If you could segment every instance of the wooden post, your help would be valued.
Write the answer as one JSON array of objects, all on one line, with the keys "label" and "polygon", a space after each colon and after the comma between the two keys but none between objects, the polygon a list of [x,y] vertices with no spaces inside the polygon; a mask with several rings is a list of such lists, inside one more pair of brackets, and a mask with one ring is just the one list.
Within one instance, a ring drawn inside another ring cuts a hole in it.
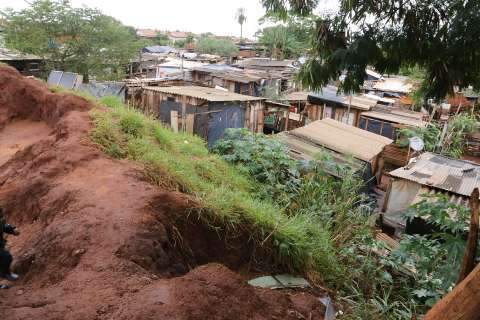
[{"label": "wooden post", "polygon": [[287,109],[285,119],[285,126],[284,130],[287,131],[288,131],[289,117],[290,114],[289,109]]},{"label": "wooden post", "polygon": [[478,315],[480,314],[480,293],[480,263],[467,277],[467,278],[458,285],[441,300],[436,303],[433,307],[422,320],[469,320],[478,319]]},{"label": "wooden post", "polygon": [[194,133],[194,119],[195,115],[193,114],[187,114],[186,119],[186,132],[192,134]]},{"label": "wooden post", "polygon": [[385,160],[383,154],[383,150],[379,157],[378,162],[378,166],[376,170],[377,185],[380,185],[381,183],[382,173],[384,169],[385,165]]},{"label": "wooden post", "polygon": [[[181,113],[182,119],[182,131],[185,132],[186,130],[186,106],[187,102],[186,101],[187,97],[185,96],[183,96],[182,99],[182,115]],[[182,64],[183,62],[183,57],[182,59]]]},{"label": "wooden post", "polygon": [[478,241],[479,223],[479,189],[475,188],[471,194],[469,204],[470,202],[471,217],[469,234],[468,235],[467,242],[463,259],[460,270],[459,277],[457,284],[461,283],[468,275],[474,268],[475,264],[475,256],[477,248]]},{"label": "wooden post", "polygon": [[171,113],[171,127],[174,132],[178,132],[178,112],[172,110]]}]

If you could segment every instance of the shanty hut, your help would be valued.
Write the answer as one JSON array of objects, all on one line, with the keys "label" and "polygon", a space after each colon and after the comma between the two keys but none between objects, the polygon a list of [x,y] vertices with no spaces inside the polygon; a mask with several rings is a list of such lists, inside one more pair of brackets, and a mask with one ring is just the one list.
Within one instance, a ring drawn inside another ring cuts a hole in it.
[{"label": "shanty hut", "polygon": [[9,65],[15,68],[22,74],[26,76],[33,76],[40,77],[42,76],[44,60],[40,57],[35,55],[22,53],[17,51],[4,48],[0,48],[0,63],[4,63]]},{"label": "shanty hut", "polygon": [[424,120],[425,115],[420,112],[416,112],[399,108],[385,107],[376,107],[371,111],[365,112],[360,115],[358,126],[360,128],[395,140],[397,136],[397,130],[408,127],[415,128],[423,128],[428,124]]},{"label": "shanty hut", "polygon": [[243,72],[243,70],[224,65],[206,65],[192,69],[192,81],[201,85],[214,87],[218,86],[226,89],[231,92],[241,94],[255,96],[259,96],[260,87],[260,77]]},{"label": "shanty hut", "polygon": [[278,138],[286,144],[291,155],[297,159],[307,161],[314,159],[315,155],[323,151],[329,152],[334,160],[339,163],[348,163],[352,157],[353,159],[352,165],[358,170],[363,169],[366,181],[371,181],[378,168],[377,164],[382,151],[385,147],[393,142],[392,140],[328,118],[315,121],[303,127],[298,128],[294,130],[277,134]]},{"label": "shanty hut", "polygon": [[467,205],[471,194],[474,188],[480,188],[480,165],[466,161],[451,159],[441,155],[427,152],[421,155],[406,166],[393,171],[389,173],[392,179],[386,194],[383,209],[384,214],[383,223],[388,226],[393,228],[398,232],[404,230],[406,226],[405,212],[412,205],[424,199],[423,195],[433,195],[437,193],[443,193],[448,195],[452,203]]},{"label": "shanty hut", "polygon": [[308,97],[309,105],[307,109],[308,117],[311,121],[329,118],[355,126],[357,127],[361,112],[370,111],[377,103],[378,101],[369,97],[338,94],[338,88],[333,86],[327,86],[317,93],[311,93]]},{"label": "shanty hut", "polygon": [[173,87],[147,87],[143,88],[140,108],[146,113],[154,116],[164,123],[171,126],[174,131],[181,130],[196,134],[204,138],[210,147],[222,137],[226,128],[247,128],[253,132],[263,132],[264,98],[242,95],[208,87],[188,86],[175,86]]}]

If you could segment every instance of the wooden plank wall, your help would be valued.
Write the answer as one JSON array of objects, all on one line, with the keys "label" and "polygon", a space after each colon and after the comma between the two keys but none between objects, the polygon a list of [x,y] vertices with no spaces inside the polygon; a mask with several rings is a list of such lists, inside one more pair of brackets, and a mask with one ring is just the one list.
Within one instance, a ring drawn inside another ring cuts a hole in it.
[{"label": "wooden plank wall", "polygon": [[[176,102],[185,105],[189,105],[200,106],[205,104],[205,100],[189,97],[175,96],[151,90],[143,90],[140,101],[136,106],[138,108],[145,114],[159,119],[161,103],[169,97],[174,97]],[[252,132],[256,132],[260,133],[263,132],[264,124],[264,113],[265,105],[263,101],[253,101],[245,103],[245,118],[244,127],[249,129]],[[178,113],[178,126],[179,130],[185,130],[193,132],[194,124],[194,117],[188,118],[188,114]],[[186,112],[186,108],[182,108],[182,111]],[[208,112],[207,108],[205,106],[205,112]]]}]

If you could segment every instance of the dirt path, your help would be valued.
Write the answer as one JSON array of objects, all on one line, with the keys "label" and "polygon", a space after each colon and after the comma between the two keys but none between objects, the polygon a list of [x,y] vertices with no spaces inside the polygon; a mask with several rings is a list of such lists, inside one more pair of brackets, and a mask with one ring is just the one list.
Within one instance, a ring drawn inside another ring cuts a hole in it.
[{"label": "dirt path", "polygon": [[175,245],[179,236],[189,240],[189,235],[180,235],[172,217],[186,217],[189,209],[194,205],[189,197],[182,194],[161,190],[145,181],[138,168],[130,163],[107,158],[90,142],[88,135],[91,125],[88,113],[91,104],[81,98],[51,94],[37,81],[25,79],[10,69],[0,68],[0,92],[9,93],[0,95],[0,127],[5,128],[0,133],[0,204],[6,209],[9,221],[19,227],[22,233],[20,237],[8,239],[11,250],[15,257],[15,269],[21,276],[21,281],[11,289],[0,291],[0,305],[2,320],[25,319],[67,319],[71,320],[108,319],[305,319],[321,319],[324,311],[317,298],[307,293],[261,290],[248,286],[245,278],[217,262],[223,262],[218,249],[223,243],[195,224],[195,238],[189,247],[196,248],[194,243],[202,243],[199,259],[187,260]]}]

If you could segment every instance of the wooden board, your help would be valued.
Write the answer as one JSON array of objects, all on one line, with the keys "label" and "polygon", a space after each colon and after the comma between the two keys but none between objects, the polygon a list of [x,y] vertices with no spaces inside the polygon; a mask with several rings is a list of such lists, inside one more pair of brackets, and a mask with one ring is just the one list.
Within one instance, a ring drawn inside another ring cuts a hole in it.
[{"label": "wooden board", "polygon": [[186,119],[186,132],[192,134],[194,133],[194,121],[195,115],[193,114],[187,114]]},{"label": "wooden board", "polygon": [[178,112],[176,111],[171,111],[171,127],[174,132],[178,132]]}]

